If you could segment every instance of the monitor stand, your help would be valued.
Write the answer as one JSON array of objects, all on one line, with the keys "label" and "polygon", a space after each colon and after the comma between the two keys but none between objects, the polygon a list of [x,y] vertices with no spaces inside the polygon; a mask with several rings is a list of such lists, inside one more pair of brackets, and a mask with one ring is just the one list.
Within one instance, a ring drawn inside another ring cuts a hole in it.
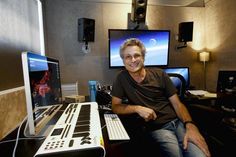
[{"label": "monitor stand", "polygon": [[38,137],[36,136],[40,137],[45,136],[45,137],[49,135],[50,132],[62,114],[63,112],[64,111],[59,109],[62,107],[62,104],[61,104],[57,106],[55,110],[52,110],[52,112],[43,116],[45,118],[43,118],[38,122],[36,127],[35,128],[35,133],[34,135],[30,134],[29,129],[29,127],[28,122],[25,127],[24,134],[27,137]]},{"label": "monitor stand", "polygon": [[[50,132],[54,126],[55,125],[45,125],[42,129],[41,127],[40,131],[36,131],[35,135],[30,134],[29,131],[29,126],[30,125],[26,124],[24,132],[24,136],[29,137],[44,137],[48,136]],[[37,128],[36,130],[38,130]]]}]

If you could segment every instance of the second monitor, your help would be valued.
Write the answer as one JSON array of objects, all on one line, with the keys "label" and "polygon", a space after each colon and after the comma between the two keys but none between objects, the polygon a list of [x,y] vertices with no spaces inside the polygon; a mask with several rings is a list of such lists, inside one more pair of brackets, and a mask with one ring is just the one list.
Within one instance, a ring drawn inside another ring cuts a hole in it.
[{"label": "second monitor", "polygon": [[[186,87],[184,88],[188,89],[190,85],[190,78],[189,67],[169,67],[162,69],[167,73],[174,73],[179,74],[184,77],[186,83]],[[172,80],[174,84],[176,87],[180,86],[181,83],[180,80]]]}]

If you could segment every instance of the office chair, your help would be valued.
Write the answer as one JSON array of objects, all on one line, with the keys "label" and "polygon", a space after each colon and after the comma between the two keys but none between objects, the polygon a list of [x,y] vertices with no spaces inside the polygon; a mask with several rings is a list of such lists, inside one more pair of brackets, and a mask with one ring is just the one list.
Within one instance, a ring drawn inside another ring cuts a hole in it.
[{"label": "office chair", "polygon": [[186,87],[186,82],[183,76],[179,74],[175,73],[168,73],[168,74],[170,78],[174,84],[178,91],[178,94],[181,100],[183,100],[185,95]]}]

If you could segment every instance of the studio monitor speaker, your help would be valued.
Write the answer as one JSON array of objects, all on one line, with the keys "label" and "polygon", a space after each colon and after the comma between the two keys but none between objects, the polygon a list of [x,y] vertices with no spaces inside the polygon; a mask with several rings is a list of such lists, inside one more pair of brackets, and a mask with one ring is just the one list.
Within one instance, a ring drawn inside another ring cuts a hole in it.
[{"label": "studio monitor speaker", "polygon": [[145,22],[146,15],[147,5],[147,0],[132,0],[132,6],[131,15],[131,19],[132,21]]},{"label": "studio monitor speaker", "polygon": [[94,41],[95,29],[95,20],[93,19],[84,18],[80,18],[79,20],[78,18],[78,41],[86,41],[86,42],[90,41]]},{"label": "studio monitor speaker", "polygon": [[179,24],[179,36],[178,41],[181,42],[185,42],[192,41],[193,31],[193,22],[183,22]]}]

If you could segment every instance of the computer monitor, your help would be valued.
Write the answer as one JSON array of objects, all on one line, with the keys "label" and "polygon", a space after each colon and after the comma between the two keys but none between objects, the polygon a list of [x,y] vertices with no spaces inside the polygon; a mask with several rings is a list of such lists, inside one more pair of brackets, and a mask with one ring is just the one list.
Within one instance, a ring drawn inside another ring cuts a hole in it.
[{"label": "computer monitor", "polygon": [[109,33],[108,31],[109,37],[109,67],[112,68],[117,68],[124,67],[122,59],[120,58],[119,51],[120,47],[123,43],[126,40],[130,38],[137,38],[143,42],[146,48],[147,54],[146,52],[145,61],[145,66],[149,67],[162,66],[167,66],[168,64],[169,52],[170,34],[170,30],[137,30],[117,29],[109,29]]},{"label": "computer monitor", "polygon": [[[190,80],[189,67],[167,67],[162,69],[167,73],[173,73],[180,74],[184,78],[186,83],[186,87],[184,88],[188,89],[190,85]],[[176,87],[180,87],[181,86],[181,82],[180,80],[176,78],[172,78],[172,81]]]},{"label": "computer monitor", "polygon": [[22,52],[22,63],[24,79],[25,90],[26,100],[28,119],[28,131],[29,135],[38,135],[41,130],[50,119],[59,109],[62,103],[61,85],[60,78],[59,61],[55,59],[44,56],[30,52]]},{"label": "computer monitor", "polygon": [[232,70],[220,70],[218,74],[217,87],[217,104],[223,106],[227,108],[236,109],[236,71]]}]

